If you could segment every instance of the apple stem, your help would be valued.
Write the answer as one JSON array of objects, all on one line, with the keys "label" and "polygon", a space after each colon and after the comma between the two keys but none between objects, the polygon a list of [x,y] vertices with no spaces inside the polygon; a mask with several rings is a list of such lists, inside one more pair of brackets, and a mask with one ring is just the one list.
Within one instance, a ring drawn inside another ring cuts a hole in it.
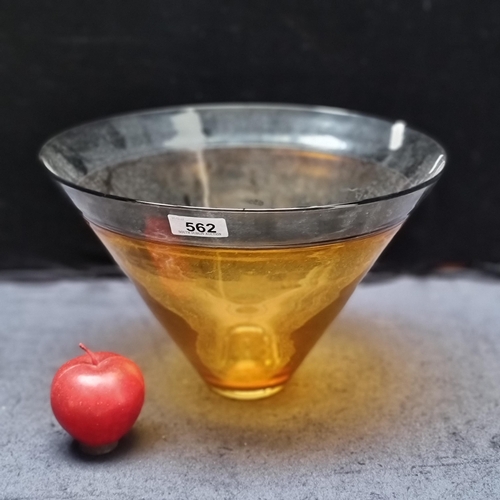
[{"label": "apple stem", "polygon": [[79,347],[85,351],[90,357],[94,365],[98,365],[98,361],[94,353],[89,349],[82,343],[79,343]]}]

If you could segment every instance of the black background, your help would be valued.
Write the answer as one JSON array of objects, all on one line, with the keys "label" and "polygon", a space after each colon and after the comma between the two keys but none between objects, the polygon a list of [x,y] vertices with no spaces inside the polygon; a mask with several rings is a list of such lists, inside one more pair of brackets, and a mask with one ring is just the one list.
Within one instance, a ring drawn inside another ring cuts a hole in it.
[{"label": "black background", "polygon": [[426,270],[448,262],[494,268],[500,260],[500,176],[497,162],[500,139],[500,2],[496,0],[264,0],[158,0],[64,0],[56,1],[0,0],[0,127],[1,145],[0,200],[0,269],[67,267],[85,269],[108,265],[110,258],[77,213],[35,159],[42,141],[61,129],[106,115],[159,106],[207,102],[244,101],[305,103],[338,106],[403,120],[439,139],[449,151],[450,161],[442,180],[394,240],[378,268]]}]

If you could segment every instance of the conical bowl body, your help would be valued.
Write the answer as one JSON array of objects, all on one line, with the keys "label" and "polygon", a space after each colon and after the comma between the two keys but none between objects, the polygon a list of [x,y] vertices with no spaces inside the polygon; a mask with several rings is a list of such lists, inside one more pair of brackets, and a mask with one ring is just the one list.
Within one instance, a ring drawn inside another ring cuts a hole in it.
[{"label": "conical bowl body", "polygon": [[399,123],[336,109],[280,105],[253,105],[245,104],[168,108],[114,117],[68,130],[46,142],[39,156],[59,182],[203,379],[218,393],[238,399],[258,399],[279,391],[350,297],[355,288],[426,191],[435,183],[446,162],[443,149],[432,139]]}]

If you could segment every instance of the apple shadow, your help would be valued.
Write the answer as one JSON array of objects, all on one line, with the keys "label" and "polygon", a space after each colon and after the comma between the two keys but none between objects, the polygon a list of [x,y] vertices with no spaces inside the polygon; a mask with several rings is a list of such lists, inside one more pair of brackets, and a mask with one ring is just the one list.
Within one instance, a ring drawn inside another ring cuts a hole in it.
[{"label": "apple shadow", "polygon": [[119,461],[127,457],[130,451],[136,448],[141,439],[140,432],[134,427],[131,431],[120,440],[116,448],[111,451],[110,452],[98,455],[93,455],[86,453],[80,448],[80,444],[76,440],[69,438],[63,443],[64,450],[62,451],[72,459],[81,462],[98,463],[102,463],[110,461]]}]

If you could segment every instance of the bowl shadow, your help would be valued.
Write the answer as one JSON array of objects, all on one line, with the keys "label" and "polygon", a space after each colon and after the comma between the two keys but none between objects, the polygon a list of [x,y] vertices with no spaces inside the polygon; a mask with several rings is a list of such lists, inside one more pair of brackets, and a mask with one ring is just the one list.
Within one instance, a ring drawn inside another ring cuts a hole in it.
[{"label": "bowl shadow", "polygon": [[[396,436],[416,406],[423,412],[442,397],[439,387],[422,389],[421,360],[415,347],[415,336],[402,334],[397,318],[360,316],[345,311],[321,339],[283,391],[267,399],[249,402],[229,400],[214,393],[207,387],[160,326],[148,321],[130,325],[118,337],[109,330],[109,347],[131,357],[143,368],[147,386],[146,404],[130,438],[125,443],[125,447],[133,446],[135,451],[152,452],[194,441],[213,446],[222,454],[238,448],[272,450],[275,454],[292,447],[296,450],[349,449],[362,442],[366,447],[374,436]],[[422,325],[413,325],[412,329],[417,331]]]}]

